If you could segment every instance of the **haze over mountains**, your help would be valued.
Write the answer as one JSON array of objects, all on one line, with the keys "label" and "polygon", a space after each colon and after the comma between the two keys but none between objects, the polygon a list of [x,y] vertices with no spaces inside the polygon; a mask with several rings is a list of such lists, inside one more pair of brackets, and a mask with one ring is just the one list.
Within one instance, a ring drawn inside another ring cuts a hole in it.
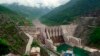
[{"label": "haze over mountains", "polygon": [[18,3],[15,3],[11,4],[4,4],[2,5],[18,13],[21,13],[23,16],[31,18],[36,18],[41,16],[47,13],[53,9],[46,7],[39,6],[41,7],[32,7],[21,5],[18,4]]},{"label": "haze over mountains", "polygon": [[59,6],[68,2],[70,0],[61,0],[63,1],[57,0],[12,0],[14,1],[8,0],[7,1],[5,0],[6,1],[2,0],[1,1],[0,3],[4,6],[14,11],[22,14],[26,17],[34,19],[32,18],[38,18],[43,15],[49,12],[54,9],[54,8]]},{"label": "haze over mountains", "polygon": [[0,0],[0,3],[3,4],[5,3],[6,4],[18,3],[20,5],[28,6],[35,7],[39,7],[41,3],[41,6],[51,8],[55,7],[54,8],[59,6],[68,2],[70,0]]}]

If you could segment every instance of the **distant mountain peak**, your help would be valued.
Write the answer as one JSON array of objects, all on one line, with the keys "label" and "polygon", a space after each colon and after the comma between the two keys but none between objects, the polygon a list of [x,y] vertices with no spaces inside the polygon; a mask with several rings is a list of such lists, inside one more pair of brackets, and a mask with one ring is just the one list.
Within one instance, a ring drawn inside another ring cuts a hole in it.
[{"label": "distant mountain peak", "polygon": [[41,16],[51,11],[53,8],[43,7],[42,5],[38,5],[41,7],[33,7],[21,5],[17,3],[12,3],[14,4],[1,4],[4,6],[12,10],[12,11],[19,12],[17,13],[23,14],[23,16],[31,18],[36,18]]}]

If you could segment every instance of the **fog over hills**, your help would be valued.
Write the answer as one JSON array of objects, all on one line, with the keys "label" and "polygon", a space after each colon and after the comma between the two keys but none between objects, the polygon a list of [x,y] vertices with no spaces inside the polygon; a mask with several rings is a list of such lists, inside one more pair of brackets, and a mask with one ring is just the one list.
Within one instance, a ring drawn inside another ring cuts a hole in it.
[{"label": "fog over hills", "polygon": [[1,4],[6,3],[7,4],[18,3],[20,5],[28,6],[35,7],[39,7],[40,5],[40,4],[44,7],[57,7],[68,2],[70,0],[0,0],[0,2]]},{"label": "fog over hills", "polygon": [[4,6],[16,12],[21,14],[26,17],[31,18],[35,18],[40,17],[40,16],[45,14],[52,10],[51,8],[45,7],[39,6],[41,7],[32,7],[28,6],[20,5],[18,3],[15,3],[11,4],[1,4]]},{"label": "fog over hills", "polygon": [[14,1],[8,0],[0,0],[0,4],[1,4],[6,7],[10,9],[11,9],[11,10],[24,15],[26,17],[33,19],[33,18],[37,18],[38,16],[38,18],[43,15],[49,12],[54,9],[54,8],[64,4],[68,2],[70,0],[12,0]]}]

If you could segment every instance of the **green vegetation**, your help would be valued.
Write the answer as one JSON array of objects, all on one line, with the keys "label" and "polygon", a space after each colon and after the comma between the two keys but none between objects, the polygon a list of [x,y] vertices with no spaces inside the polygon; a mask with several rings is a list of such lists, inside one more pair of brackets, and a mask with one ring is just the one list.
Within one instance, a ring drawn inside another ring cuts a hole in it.
[{"label": "green vegetation", "polygon": [[91,34],[90,35],[89,40],[89,44],[92,46],[96,46],[94,47],[100,48],[100,27],[97,27],[92,29],[93,30]]},{"label": "green vegetation", "polygon": [[57,46],[57,50],[60,54],[62,51],[66,51],[70,48],[71,49],[72,48],[76,56],[89,56],[89,52],[86,51],[82,49],[76,47],[72,47],[66,44],[62,44],[59,46]]},{"label": "green vegetation", "polygon": [[17,14],[12,11],[0,5],[0,13],[5,13],[6,14],[10,13]]},{"label": "green vegetation", "polygon": [[45,48],[40,46],[41,43],[37,40],[33,40],[33,42],[31,46],[34,47],[40,47],[40,55],[43,56],[49,56],[48,52]]},{"label": "green vegetation", "polygon": [[10,47],[7,42],[3,39],[0,39],[0,56],[3,55],[8,54],[10,51],[9,47],[10,49]]},{"label": "green vegetation", "polygon": [[[23,53],[27,42],[26,42],[25,38],[22,38],[22,36],[20,36],[18,25],[24,25],[24,21],[27,21],[25,18],[20,15],[17,14],[17,13],[10,10],[9,9],[2,6],[0,6],[0,40],[4,41],[2,40],[6,41],[7,44],[9,44],[10,48],[7,48],[9,49],[4,48],[1,50],[0,48],[0,52],[1,51],[7,49],[5,50],[11,50],[8,52],[11,52],[17,54],[22,54]],[[1,44],[0,46],[1,48]],[[0,55],[2,55],[1,53]]]},{"label": "green vegetation", "polygon": [[17,53],[19,53],[19,50],[23,48],[22,47],[26,46],[25,45],[25,41],[24,41],[22,37],[21,39],[21,37],[18,33],[18,31],[13,23],[7,23],[9,24],[4,23],[4,24],[1,25],[0,23],[0,32],[1,30],[0,35],[1,35],[0,38],[2,40],[8,41],[6,42],[10,44],[9,45],[12,47],[10,48],[12,52]]},{"label": "green vegetation", "polygon": [[[1,14],[5,15],[5,19],[6,17],[10,19],[8,20],[11,20],[15,23],[19,25],[25,25],[25,22],[28,22],[30,25],[30,22],[29,21],[25,19],[26,18],[21,15],[16,13],[17,12],[12,11],[7,8],[0,5],[0,14]],[[2,16],[3,15],[0,16],[1,18]]]},{"label": "green vegetation", "polygon": [[40,47],[39,42],[37,40],[33,40],[33,42],[31,46],[34,47]]},{"label": "green vegetation", "polygon": [[49,56],[49,54],[47,50],[48,49],[46,49],[42,47],[41,48],[40,53],[41,51],[40,55],[43,56]]},{"label": "green vegetation", "polygon": [[21,55],[24,56],[30,56],[26,54],[23,54],[25,55]]},{"label": "green vegetation", "polygon": [[50,11],[50,9],[46,7],[33,7],[35,8],[31,7],[22,5],[18,5],[17,3],[12,3],[14,4],[3,4],[3,5],[12,10],[18,12],[18,13],[23,15],[24,16],[28,18],[28,20],[32,20],[31,21],[34,19],[36,19],[40,17],[40,16],[45,14]]},{"label": "green vegetation", "polygon": [[40,19],[44,24],[51,25],[58,25],[67,24],[75,19],[80,16],[83,16],[87,14],[95,11],[100,9],[100,0],[72,0],[66,4],[54,9],[54,10],[47,14],[41,17]]}]

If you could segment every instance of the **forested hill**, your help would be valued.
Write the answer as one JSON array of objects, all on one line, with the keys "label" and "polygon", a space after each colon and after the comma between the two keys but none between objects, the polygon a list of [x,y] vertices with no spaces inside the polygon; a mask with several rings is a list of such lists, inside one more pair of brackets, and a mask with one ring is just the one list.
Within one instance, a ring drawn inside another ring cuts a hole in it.
[{"label": "forested hill", "polygon": [[30,22],[27,20],[26,20],[24,16],[20,14],[18,14],[18,13],[11,10],[1,5],[0,6],[0,14],[4,14],[6,16],[4,17],[9,17],[10,19],[11,20],[15,22],[16,23],[18,23],[18,25],[24,25],[24,22],[28,21],[26,22]]},{"label": "forested hill", "polygon": [[[24,39],[21,34],[20,36],[21,33],[19,33],[19,30],[17,26],[20,25],[24,25],[25,18],[20,15],[19,15],[15,12],[12,11],[5,7],[1,6],[0,7],[0,56],[5,55],[3,54],[13,53],[20,54],[24,53],[25,49],[25,47],[27,43],[24,36]],[[20,23],[17,25],[15,24]]]},{"label": "forested hill", "polygon": [[2,5],[7,7],[8,8],[21,14],[29,19],[33,19],[41,16],[42,15],[43,15],[49,12],[51,9],[50,9],[46,7],[42,7],[42,5],[39,6],[41,7],[33,7],[21,5],[17,4],[19,3],[14,3],[12,4],[2,4]]},{"label": "forested hill", "polygon": [[72,0],[66,4],[54,9],[54,10],[47,14],[41,17],[43,19],[40,19],[42,22],[48,25],[57,25],[66,24],[79,16],[81,16],[82,14],[82,16],[89,13],[93,12],[100,9],[100,0]]},{"label": "forested hill", "polygon": [[7,14],[9,13],[13,13],[16,14],[14,12],[0,5],[0,14],[3,13]]}]

